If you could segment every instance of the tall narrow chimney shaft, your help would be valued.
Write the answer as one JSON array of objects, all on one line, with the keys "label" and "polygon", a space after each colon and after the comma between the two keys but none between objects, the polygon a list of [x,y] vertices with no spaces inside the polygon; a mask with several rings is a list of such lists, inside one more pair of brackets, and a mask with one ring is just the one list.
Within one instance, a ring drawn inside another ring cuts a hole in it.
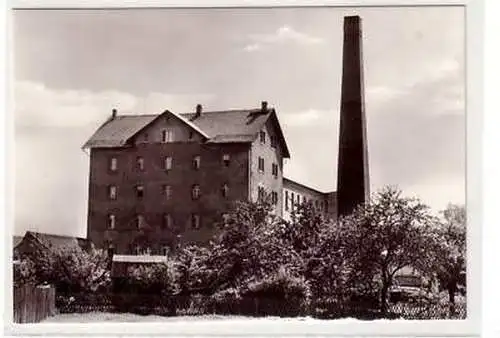
[{"label": "tall narrow chimney shaft", "polygon": [[346,16],[344,21],[343,62],[341,97],[339,144],[337,189],[338,207],[338,215],[343,216],[352,213],[357,206],[365,202],[369,197],[369,179],[366,128],[366,121],[364,107],[364,97],[362,43],[362,35],[361,20],[359,16]]}]

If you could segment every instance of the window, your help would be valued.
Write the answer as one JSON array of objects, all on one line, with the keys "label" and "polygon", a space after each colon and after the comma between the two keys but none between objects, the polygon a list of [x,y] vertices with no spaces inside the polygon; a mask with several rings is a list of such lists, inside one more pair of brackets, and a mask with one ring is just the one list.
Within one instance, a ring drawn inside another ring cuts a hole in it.
[{"label": "window", "polygon": [[274,191],[273,191],[271,195],[271,197],[272,201],[271,201],[273,205],[276,205],[278,202],[278,193]]},{"label": "window", "polygon": [[307,203],[306,196],[303,196],[302,200],[305,205],[306,201]]},{"label": "window", "polygon": [[164,143],[173,142],[173,132],[174,131],[165,129],[163,130],[162,131],[162,142]]},{"label": "window", "polygon": [[117,158],[114,158],[114,157],[110,159],[110,165],[109,169],[112,171],[117,171]]},{"label": "window", "polygon": [[136,245],[135,248],[135,254],[138,255],[150,255],[151,253],[151,248],[149,247],[142,247],[138,245]]},{"label": "window", "polygon": [[161,249],[161,254],[165,256],[169,256],[168,255],[170,251],[170,248],[167,246],[163,246]]},{"label": "window", "polygon": [[145,223],[144,216],[142,215],[137,215],[136,218],[136,224],[138,229],[139,227],[139,229],[144,227]]},{"label": "window", "polygon": [[319,202],[317,199],[315,202],[315,208],[318,209],[319,209]]},{"label": "window", "polygon": [[143,198],[144,196],[144,186],[141,185],[137,185],[136,188],[136,194],[137,198]]},{"label": "window", "polygon": [[195,200],[199,199],[201,190],[199,185],[198,184],[194,184],[192,188],[192,199]]},{"label": "window", "polygon": [[264,172],[265,168],[264,158],[260,157],[258,159],[258,169],[260,172]]},{"label": "window", "polygon": [[137,167],[139,170],[143,171],[144,169],[144,159],[141,157],[137,157],[136,161]]},{"label": "window", "polygon": [[324,203],[324,209],[326,210],[324,210],[326,214],[328,211],[328,201],[325,200]]},{"label": "window", "polygon": [[224,183],[222,186],[221,193],[222,191],[222,196],[226,198],[227,196],[228,198],[229,188],[227,183]]},{"label": "window", "polygon": [[200,216],[196,214],[193,214],[191,217],[191,224],[192,228],[197,229],[201,228],[200,227]]},{"label": "window", "polygon": [[289,209],[289,203],[288,205],[289,199],[289,192],[287,191],[285,191],[285,211],[288,211]]},{"label": "window", "polygon": [[172,164],[173,160],[172,157],[166,157],[164,160],[164,169],[167,170],[171,170],[172,168]]},{"label": "window", "polygon": [[172,224],[173,224],[171,215],[167,213],[163,215],[163,228],[167,228],[168,229],[172,228]]},{"label": "window", "polygon": [[297,197],[296,204],[299,205],[300,205],[300,195],[296,194],[298,195],[295,197]]},{"label": "window", "polygon": [[199,170],[201,162],[201,156],[195,156],[193,159],[193,167],[195,170]]},{"label": "window", "polygon": [[110,214],[109,216],[108,214],[108,228],[111,229],[115,229],[116,222],[116,218],[114,214]]},{"label": "window", "polygon": [[266,135],[265,131],[260,131],[259,136],[260,134],[260,142],[263,144],[265,144],[266,140]]},{"label": "window", "polygon": [[116,200],[117,196],[117,190],[116,186],[109,186],[108,189],[108,193],[109,199],[114,200]]},{"label": "window", "polygon": [[228,154],[224,154],[223,157],[223,162],[226,167],[229,167],[230,161],[230,155]]},{"label": "window", "polygon": [[272,165],[272,174],[276,179],[278,176],[278,165],[274,163]]},{"label": "window", "polygon": [[277,145],[276,138],[275,136],[270,136],[271,147],[274,148],[276,148]]},{"label": "window", "polygon": [[192,139],[194,135],[194,134],[191,130],[189,133],[189,139]]},{"label": "window", "polygon": [[291,194],[291,208],[293,211],[295,202],[294,196],[295,196],[293,192]]},{"label": "window", "polygon": [[259,201],[263,201],[265,196],[265,192],[263,187],[261,186],[259,186],[258,189],[258,199]]},{"label": "window", "polygon": [[170,200],[172,196],[172,189],[170,185],[163,185],[163,186],[162,190],[166,200]]}]

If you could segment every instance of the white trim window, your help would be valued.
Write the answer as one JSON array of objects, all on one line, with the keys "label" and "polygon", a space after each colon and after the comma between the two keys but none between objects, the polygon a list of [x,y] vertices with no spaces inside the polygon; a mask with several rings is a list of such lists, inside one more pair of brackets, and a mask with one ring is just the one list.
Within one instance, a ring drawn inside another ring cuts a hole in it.
[{"label": "white trim window", "polygon": [[117,171],[118,167],[117,157],[116,159],[116,157],[112,157],[110,160],[110,164],[109,164],[110,166],[109,167],[110,171]]},{"label": "white trim window", "polygon": [[163,129],[161,135],[162,143],[168,143],[173,142],[173,131],[168,129]]},{"label": "white trim window", "polygon": [[164,169],[167,170],[171,170],[172,168],[173,162],[173,158],[169,156],[167,156],[166,158],[165,156],[164,163]]},{"label": "white trim window", "polygon": [[116,216],[113,214],[109,214],[108,217],[108,228],[112,230],[115,229],[116,223]]},{"label": "white trim window", "polygon": [[200,169],[201,161],[201,156],[198,155],[193,158],[192,166],[193,164],[193,169],[198,170]]},{"label": "white trim window", "polygon": [[109,199],[114,200],[118,199],[117,198],[117,187],[113,185],[109,186],[108,187],[108,195]]}]

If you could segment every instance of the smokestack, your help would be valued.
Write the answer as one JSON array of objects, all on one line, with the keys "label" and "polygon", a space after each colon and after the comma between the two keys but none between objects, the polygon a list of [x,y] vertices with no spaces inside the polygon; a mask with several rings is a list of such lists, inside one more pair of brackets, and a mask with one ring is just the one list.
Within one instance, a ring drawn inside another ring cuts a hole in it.
[{"label": "smokestack", "polygon": [[115,119],[117,115],[117,109],[112,109],[112,112],[111,119]]},{"label": "smokestack", "polygon": [[337,191],[338,216],[350,215],[358,205],[363,203],[369,199],[369,179],[366,128],[366,120],[364,106],[364,96],[361,17],[357,16],[346,16],[344,20],[343,65],[341,95],[340,123],[339,142],[338,168]]},{"label": "smokestack", "polygon": [[197,104],[196,109],[195,118],[200,117],[202,112],[202,106],[201,104]]},{"label": "smokestack", "polygon": [[268,102],[266,101],[262,101],[261,104],[261,109],[262,113],[267,113],[268,109]]}]

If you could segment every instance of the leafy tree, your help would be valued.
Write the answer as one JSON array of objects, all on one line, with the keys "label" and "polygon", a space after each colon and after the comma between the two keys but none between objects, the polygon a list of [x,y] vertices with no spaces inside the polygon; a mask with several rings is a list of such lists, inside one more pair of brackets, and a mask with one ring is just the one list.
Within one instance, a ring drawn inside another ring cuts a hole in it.
[{"label": "leafy tree", "polygon": [[108,268],[108,259],[106,253],[102,250],[83,251],[80,247],[70,246],[64,247],[48,250],[38,250],[27,258],[31,263],[34,268],[35,279],[39,283],[47,283],[55,285],[59,292],[94,292],[101,288],[105,288],[109,286],[110,282],[110,272]]},{"label": "leafy tree", "polygon": [[358,207],[353,214],[347,217],[340,222],[344,254],[352,260],[352,268],[360,274],[366,280],[372,278],[379,281],[380,309],[383,313],[387,310],[388,293],[396,272],[406,266],[413,266],[428,259],[428,253],[429,243],[427,234],[435,218],[430,214],[429,208],[416,198],[403,197],[401,191],[393,187],[387,187],[373,195],[370,201]]},{"label": "leafy tree", "polygon": [[429,266],[430,270],[436,273],[437,278],[442,288],[447,290],[450,304],[455,305],[455,297],[460,285],[465,286],[466,254],[466,213],[465,206],[459,205],[449,204],[445,210],[441,212],[441,218],[432,232],[432,238],[434,241],[434,250],[435,254]]}]

